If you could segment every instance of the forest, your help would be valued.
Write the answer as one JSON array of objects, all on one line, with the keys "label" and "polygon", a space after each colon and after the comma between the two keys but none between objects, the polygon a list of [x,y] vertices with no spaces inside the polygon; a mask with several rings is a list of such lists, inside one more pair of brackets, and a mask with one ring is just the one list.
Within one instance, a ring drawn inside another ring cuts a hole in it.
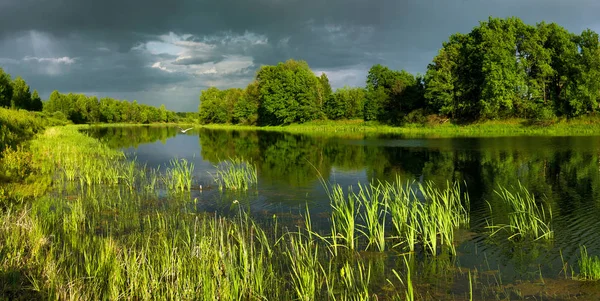
[{"label": "forest", "polygon": [[93,123],[136,123],[140,124],[162,122],[174,122],[180,120],[185,114],[172,112],[166,109],[164,104],[159,108],[143,104],[138,104],[136,100],[132,102],[105,97],[98,99],[98,97],[71,93],[63,94],[55,90],[51,94],[48,100],[43,102],[35,89],[32,93],[29,86],[22,77],[18,77],[12,80],[10,75],[0,68],[0,107],[31,111],[42,112],[57,120],[70,121],[76,124]]},{"label": "forest", "polygon": [[305,61],[289,60],[273,66],[261,66],[254,79],[245,89],[235,88],[220,90],[214,87],[201,91],[199,111],[201,124],[218,123],[256,125],[280,125],[326,119],[361,119],[395,125],[410,123],[425,123],[429,120],[451,120],[455,122],[468,122],[514,118],[551,121],[557,118],[572,118],[584,115],[592,115],[600,109],[600,51],[598,34],[588,29],[579,34],[575,34],[556,24],[541,22],[534,26],[526,24],[518,18],[488,18],[466,34],[457,33],[450,36],[428,66],[425,75],[414,75],[404,70],[399,71],[377,64],[369,70],[364,87],[343,87],[333,92],[326,74],[316,76]]}]

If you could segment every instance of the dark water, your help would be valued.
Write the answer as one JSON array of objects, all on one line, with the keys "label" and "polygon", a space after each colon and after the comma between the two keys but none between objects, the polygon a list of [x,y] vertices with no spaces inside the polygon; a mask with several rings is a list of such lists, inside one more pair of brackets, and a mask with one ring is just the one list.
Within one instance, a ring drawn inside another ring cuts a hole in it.
[{"label": "dark water", "polygon": [[[203,186],[203,190],[192,191],[193,197],[197,197],[205,210],[226,210],[233,199],[239,199],[247,204],[254,215],[267,217],[275,213],[299,213],[308,205],[313,214],[323,218],[329,210],[329,203],[319,180],[319,175],[344,187],[374,180],[393,180],[399,174],[403,180],[431,181],[444,186],[447,180],[464,182],[471,200],[471,229],[465,233],[458,247],[460,265],[488,270],[501,270],[506,278],[538,277],[541,272],[545,278],[557,277],[562,267],[561,252],[564,260],[574,266],[579,255],[579,245],[585,245],[592,256],[600,253],[600,137],[516,137],[472,138],[405,138],[395,135],[374,135],[343,138],[258,131],[195,130],[182,134],[176,128],[156,127],[130,127],[126,128],[105,128],[91,131],[92,135],[100,138],[114,147],[122,148],[127,154],[150,167],[164,167],[172,158],[185,158],[195,163],[195,184]],[[507,209],[493,192],[500,185],[509,188],[520,183],[539,198],[546,199],[552,208],[555,237],[551,242],[517,243],[498,238],[490,238],[485,233],[486,219],[503,217]],[[215,164],[231,157],[243,157],[255,162],[258,172],[258,189],[245,195],[220,194],[213,185],[210,173],[215,171]]]}]

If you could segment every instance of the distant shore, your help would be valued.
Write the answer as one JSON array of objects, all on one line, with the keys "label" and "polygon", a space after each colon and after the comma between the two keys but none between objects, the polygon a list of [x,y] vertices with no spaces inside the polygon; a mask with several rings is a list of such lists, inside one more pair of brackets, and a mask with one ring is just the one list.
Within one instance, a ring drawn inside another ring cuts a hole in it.
[{"label": "distant shore", "polygon": [[252,126],[221,124],[213,124],[201,125],[202,128],[236,130],[257,130],[326,135],[341,135],[362,133],[383,134],[400,134],[410,136],[445,137],[483,137],[506,136],[575,136],[600,135],[600,119],[594,118],[582,118],[569,120],[561,120],[551,124],[539,124],[523,119],[515,119],[480,122],[463,125],[458,125],[450,123],[432,125],[410,124],[402,126],[392,126],[358,120],[330,121],[315,121],[299,124],[293,124],[281,126]]}]

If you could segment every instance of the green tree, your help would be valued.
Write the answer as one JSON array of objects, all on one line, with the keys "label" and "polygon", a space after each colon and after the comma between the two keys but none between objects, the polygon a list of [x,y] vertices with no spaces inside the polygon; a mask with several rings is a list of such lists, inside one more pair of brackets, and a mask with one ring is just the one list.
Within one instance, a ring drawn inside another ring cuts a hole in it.
[{"label": "green tree", "polygon": [[200,98],[199,115],[200,123],[206,124],[211,123],[226,123],[227,121],[228,113],[226,108],[223,104],[224,100],[224,92],[215,87],[211,87],[201,92]]},{"label": "green tree", "polygon": [[22,77],[17,77],[12,83],[13,92],[11,104],[11,107],[16,108],[30,110],[31,108],[31,95],[30,88]]},{"label": "green tree", "polygon": [[233,118],[233,123],[238,123],[248,125],[256,125],[258,120],[258,109],[260,98],[260,93],[257,81],[253,81],[247,86],[239,100],[235,105],[234,109]]},{"label": "green tree", "polygon": [[165,123],[163,122],[167,122],[167,112],[166,108],[164,104],[161,104],[160,108],[159,109],[159,121]]},{"label": "green tree", "polygon": [[344,118],[348,119],[357,118],[363,118],[363,113],[364,99],[365,95],[364,88],[359,87],[353,88],[346,86],[342,88],[337,89],[326,103],[324,110],[328,118],[334,120]]},{"label": "green tree", "polygon": [[258,72],[256,78],[259,88],[260,93],[259,116],[259,123],[265,125],[274,125],[287,124],[295,122],[303,122],[323,118],[322,105],[319,99],[319,95],[320,81],[309,68],[308,64],[304,61],[296,61],[290,59],[284,63],[280,63],[276,66],[262,66]]},{"label": "green tree", "polygon": [[421,85],[421,80],[404,70],[398,71],[392,70],[379,64],[374,66],[368,71],[367,80],[365,110],[365,120],[376,120],[389,123],[399,123],[405,114],[413,110],[424,106],[423,93]]},{"label": "green tree", "polygon": [[322,108],[326,102],[330,100],[332,95],[332,89],[327,76],[324,72],[323,72],[319,78],[318,97],[318,103],[317,105]]},{"label": "green tree", "polygon": [[43,104],[37,90],[34,90],[32,94],[30,103],[31,105],[30,109],[33,111],[42,111],[43,109]]},{"label": "green tree", "polygon": [[9,107],[11,106],[11,102],[13,95],[13,87],[11,83],[11,78],[9,74],[4,72],[4,71],[1,67],[0,70],[0,106],[5,107]]}]

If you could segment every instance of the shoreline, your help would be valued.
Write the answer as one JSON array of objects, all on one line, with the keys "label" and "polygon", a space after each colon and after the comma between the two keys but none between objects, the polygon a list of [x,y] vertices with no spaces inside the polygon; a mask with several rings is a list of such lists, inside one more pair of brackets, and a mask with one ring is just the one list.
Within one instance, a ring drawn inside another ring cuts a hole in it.
[{"label": "shoreline", "polygon": [[318,121],[280,126],[255,126],[220,124],[199,125],[200,128],[227,130],[252,130],[322,135],[342,136],[350,134],[397,134],[409,137],[443,138],[458,137],[499,137],[522,136],[595,136],[600,135],[600,120],[582,120],[562,121],[548,126],[536,125],[527,125],[525,120],[514,120],[492,121],[462,125],[449,124],[433,125],[422,125],[412,124],[398,127],[366,122],[359,120],[349,121]]}]

